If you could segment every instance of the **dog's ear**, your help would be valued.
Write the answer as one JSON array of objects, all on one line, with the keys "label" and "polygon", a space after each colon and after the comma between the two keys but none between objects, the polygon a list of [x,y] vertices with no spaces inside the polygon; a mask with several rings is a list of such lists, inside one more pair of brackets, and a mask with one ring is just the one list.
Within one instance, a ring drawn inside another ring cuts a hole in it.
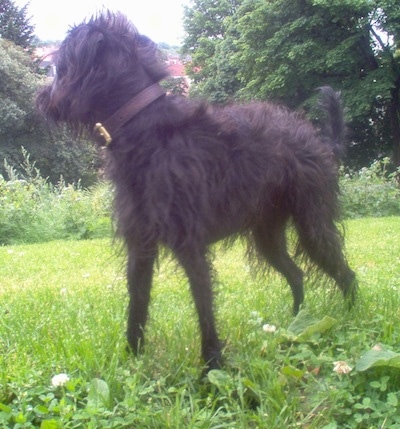
[{"label": "dog's ear", "polygon": [[104,35],[99,31],[90,31],[85,27],[78,27],[70,30],[70,36],[64,41],[56,55],[56,61],[57,77],[68,81],[69,83],[78,81],[83,76],[89,72],[97,62],[98,57],[103,45],[104,39]]},{"label": "dog's ear", "polygon": [[102,45],[104,41],[104,34],[98,31],[99,32],[95,32],[91,35],[90,39],[92,39],[91,42],[93,46],[98,47],[102,46]]},{"label": "dog's ear", "polygon": [[143,48],[150,47],[154,49],[155,51],[157,48],[157,46],[155,42],[154,42],[148,37],[144,35],[139,34],[138,37],[138,46]]},{"label": "dog's ear", "polygon": [[89,34],[87,38],[84,42],[79,45],[79,52],[76,54],[79,56],[79,60],[85,64],[92,65],[96,63],[104,45],[104,34],[99,31],[95,31]]},{"label": "dog's ear", "polygon": [[165,65],[162,60],[160,51],[157,44],[145,35],[138,35],[137,55],[140,62],[146,71],[154,80],[156,82],[168,76],[168,73]]},{"label": "dog's ear", "polygon": [[[104,35],[101,31],[88,29],[85,25],[71,31],[70,36],[62,44],[56,56],[56,74],[54,84],[58,89],[57,94],[52,96],[52,104],[59,106],[65,104],[68,109],[68,113],[69,117],[75,116],[81,119],[88,111],[88,105],[91,101],[90,95],[95,82],[101,81],[104,77],[104,70],[99,65],[102,58],[104,42]],[[86,97],[81,97],[82,94],[86,94]],[[45,93],[42,97],[46,97]]]}]

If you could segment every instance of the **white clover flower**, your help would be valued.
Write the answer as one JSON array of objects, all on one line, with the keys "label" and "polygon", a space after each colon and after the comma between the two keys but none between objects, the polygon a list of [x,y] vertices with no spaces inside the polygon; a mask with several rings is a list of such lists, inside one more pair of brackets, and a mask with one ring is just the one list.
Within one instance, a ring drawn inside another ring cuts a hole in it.
[{"label": "white clover flower", "polygon": [[334,362],[334,367],[333,371],[339,374],[347,374],[352,371],[352,368],[344,361],[336,361],[338,362]]},{"label": "white clover flower", "polygon": [[68,375],[64,373],[60,373],[52,377],[51,382],[51,383],[53,387],[57,387],[64,386],[70,379]]},{"label": "white clover flower", "polygon": [[250,312],[250,320],[252,324],[260,325],[261,324],[263,319],[257,311],[254,311]]},{"label": "white clover flower", "polygon": [[371,350],[377,351],[381,351],[383,350],[382,345],[378,343],[379,344],[377,344],[371,348],[373,349]]},{"label": "white clover flower", "polygon": [[274,333],[276,330],[277,329],[275,325],[265,324],[263,326],[263,331],[269,333]]}]

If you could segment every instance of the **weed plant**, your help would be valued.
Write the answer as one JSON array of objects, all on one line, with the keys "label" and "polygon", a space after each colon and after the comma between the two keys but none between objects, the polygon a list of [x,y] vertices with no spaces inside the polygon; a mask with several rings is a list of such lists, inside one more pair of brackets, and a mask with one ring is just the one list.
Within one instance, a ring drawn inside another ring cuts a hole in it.
[{"label": "weed plant", "polygon": [[102,182],[89,189],[83,189],[78,182],[74,185],[65,183],[62,177],[57,185],[52,184],[42,177],[39,170],[29,161],[29,155],[23,148],[24,162],[23,168],[24,174],[19,174],[5,160],[5,166],[8,177],[7,181],[0,175],[0,244],[9,244],[43,242],[60,239],[85,239],[109,236],[111,231],[110,212],[111,191],[109,186]]},{"label": "weed plant", "polygon": [[358,171],[346,171],[342,170],[340,185],[342,193],[342,203],[344,216],[348,218],[394,216],[400,216],[400,168],[394,171],[390,172],[390,158],[386,158],[373,162],[369,168],[363,168]]},{"label": "weed plant", "polygon": [[225,341],[225,367],[202,377],[199,338],[195,312],[186,278],[170,258],[161,259],[155,277],[145,353],[135,358],[126,352],[125,330],[127,298],[122,257],[114,255],[109,239],[53,242],[42,244],[3,246],[0,250],[0,428],[155,428],[178,428],[353,429],[400,428],[400,258],[400,217],[347,221],[347,250],[351,265],[358,273],[360,289],[357,305],[350,311],[345,310],[341,296],[323,276],[308,277],[306,285],[306,304],[298,319],[291,315],[292,300],[289,288],[274,271],[253,278],[240,241],[229,249],[216,249],[216,313],[221,336]]},{"label": "weed plant", "polygon": [[[80,183],[68,184],[61,178],[57,185],[53,185],[40,175],[40,171],[30,162],[29,155],[22,148],[24,161],[22,168],[23,174],[17,174],[14,167],[5,163],[8,181],[0,176],[0,244],[32,243],[63,239],[85,239],[110,237],[112,229],[110,212],[112,197],[111,185],[101,181],[96,185],[88,189],[81,188]],[[396,178],[399,173],[388,174],[389,159],[373,162],[371,168],[365,168],[357,172],[341,172],[341,183],[343,214],[345,218],[393,216],[400,216],[400,188]]]}]

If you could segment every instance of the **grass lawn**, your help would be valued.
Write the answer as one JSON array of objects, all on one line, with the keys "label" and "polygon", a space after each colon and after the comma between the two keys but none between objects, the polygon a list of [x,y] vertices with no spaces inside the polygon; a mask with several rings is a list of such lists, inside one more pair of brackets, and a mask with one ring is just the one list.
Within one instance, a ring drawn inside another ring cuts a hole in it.
[{"label": "grass lawn", "polygon": [[[374,219],[370,218],[347,222],[346,247],[351,266],[358,274],[360,289],[357,306],[350,312],[345,311],[340,294],[325,277],[317,276],[307,281],[305,307],[300,320],[291,315],[292,299],[289,288],[280,276],[273,271],[253,277],[240,242],[228,250],[217,250],[214,264],[218,273],[216,284],[216,311],[221,337],[226,341],[224,370],[211,372],[207,379],[201,379],[200,351],[196,317],[186,279],[171,259],[162,260],[155,276],[145,352],[139,359],[126,353],[125,328],[127,297],[124,274],[124,258],[118,255],[110,240],[52,242],[44,244],[0,247],[0,428],[223,428],[400,428],[400,217]],[[334,372],[335,362],[342,362],[351,367],[351,373]],[[69,376],[57,386],[52,385],[52,377],[60,373]],[[267,332],[266,324],[276,326],[276,332]]]}]

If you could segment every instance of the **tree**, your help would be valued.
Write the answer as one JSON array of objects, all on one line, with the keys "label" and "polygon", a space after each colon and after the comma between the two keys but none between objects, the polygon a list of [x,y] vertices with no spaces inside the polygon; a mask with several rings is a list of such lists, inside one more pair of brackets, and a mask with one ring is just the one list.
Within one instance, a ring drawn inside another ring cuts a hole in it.
[{"label": "tree", "polygon": [[393,83],[387,103],[387,113],[386,118],[392,134],[393,148],[393,161],[396,166],[400,166],[400,4],[395,0],[382,0],[377,2],[376,14],[374,16],[376,28],[384,32],[392,37],[392,42],[389,41],[385,43],[380,36],[375,30],[373,25],[370,27],[370,31],[375,39],[382,54],[382,63],[391,74]]},{"label": "tree", "polygon": [[[35,94],[39,86],[43,85],[46,78],[43,73],[39,73],[38,67],[32,54],[35,37],[33,33],[34,29],[26,16],[27,6],[20,9],[10,0],[0,0],[0,161],[7,159],[8,163],[17,168],[23,161],[22,146],[29,152],[31,161],[35,163],[43,175],[56,183],[62,175],[67,182],[75,182],[79,180],[85,185],[89,185],[94,182],[99,165],[100,159],[94,146],[84,141],[75,141],[65,129],[51,130],[36,113],[34,107]],[[0,174],[6,174],[1,161],[0,166]]]},{"label": "tree", "polygon": [[[392,149],[394,165],[400,165],[400,71],[400,58],[395,44],[400,42],[400,4],[394,0],[256,0],[243,2],[235,11],[229,20],[224,20],[225,26],[224,38],[217,47],[222,51],[228,44],[232,47],[223,71],[234,73],[224,77],[240,84],[233,97],[240,99],[256,98],[277,100],[295,108],[300,106],[308,112],[315,103],[315,87],[328,84],[342,91],[352,131],[351,137],[353,144],[350,153],[353,162],[360,166]],[[207,75],[202,77],[202,88],[212,88],[217,76],[208,72],[216,68],[219,58],[216,54],[207,61]]]},{"label": "tree", "polygon": [[30,22],[30,18],[27,17],[27,5],[19,9],[12,0],[0,0],[0,37],[11,41],[25,49],[32,50],[32,47],[36,38],[34,32],[34,27]]},{"label": "tree", "polygon": [[[36,73],[36,69],[29,54],[24,50],[8,40],[0,39],[0,161],[7,159],[8,163],[17,168],[23,161],[21,150],[21,145],[29,152],[31,161],[35,162],[44,177],[48,177],[53,182],[57,182],[61,175],[69,183],[81,180],[84,185],[89,185],[94,182],[100,161],[95,148],[85,141],[75,141],[65,129],[50,129],[34,110],[34,100],[37,89],[43,84],[46,78]],[[1,161],[0,168],[0,174],[6,174]]]},{"label": "tree", "polygon": [[228,61],[233,51],[233,45],[223,44],[226,37],[226,32],[229,28],[230,19],[234,14],[243,0],[194,0],[192,7],[184,6],[184,28],[187,34],[182,49],[183,54],[190,56],[191,60],[188,64],[187,72],[194,82],[194,86],[190,94],[200,96],[208,96],[212,102],[222,102],[234,95],[238,88],[236,76],[237,68]]},{"label": "tree", "polygon": [[[188,90],[188,83],[186,77],[182,76],[169,76],[161,82],[162,86],[165,88],[168,93],[175,95],[183,95],[187,94]],[[179,57],[179,53],[180,47],[176,46],[172,46],[166,43],[160,43],[158,46],[161,55],[161,59],[167,63],[170,59],[170,57]]]},{"label": "tree", "polygon": [[271,2],[248,2],[237,15],[237,31],[241,34],[238,43],[240,53],[236,59],[243,65],[238,75],[244,84],[241,95],[245,97],[274,98],[292,107],[303,106],[307,111],[313,103],[314,88],[327,84],[342,90],[352,132],[351,138],[353,143],[350,152],[354,162],[359,165],[369,163],[373,158],[381,156],[391,149],[395,166],[400,164],[397,153],[400,146],[400,137],[398,130],[400,117],[398,60],[394,55],[394,47],[390,42],[383,43],[378,32],[394,35],[383,23],[393,22],[383,7],[385,2],[376,3],[369,0],[329,0],[297,1],[279,0]]},{"label": "tree", "polygon": [[33,105],[32,101],[35,88],[37,88],[40,82],[39,77],[35,74],[31,59],[22,49],[17,47],[13,42],[0,39],[0,127],[0,134],[14,133],[14,134],[22,132],[31,125],[33,116]]}]

